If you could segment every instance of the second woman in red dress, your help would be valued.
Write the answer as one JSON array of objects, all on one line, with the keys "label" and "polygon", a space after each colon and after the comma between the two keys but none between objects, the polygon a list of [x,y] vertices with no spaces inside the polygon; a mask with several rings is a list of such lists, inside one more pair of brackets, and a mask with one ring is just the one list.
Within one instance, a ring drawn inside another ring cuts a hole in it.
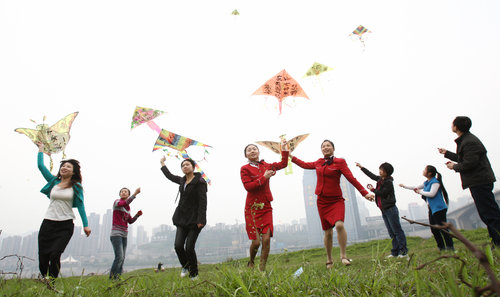
[{"label": "second woman in red dress", "polygon": [[333,266],[332,255],[333,226],[336,228],[340,251],[341,260],[344,265],[350,265],[350,261],[346,256],[347,234],[344,227],[345,207],[343,195],[340,186],[340,178],[343,174],[349,182],[368,200],[373,200],[374,196],[365,189],[355,178],[348,167],[345,160],[341,158],[336,158],[333,156],[335,148],[332,142],[325,139],[320,147],[325,158],[321,158],[314,162],[305,162],[295,157],[292,158],[292,162],[305,169],[315,169],[317,177],[317,184],[315,192],[317,196],[317,206],[323,230],[325,231],[324,238],[324,243],[327,254],[327,260],[326,265],[328,269]]}]

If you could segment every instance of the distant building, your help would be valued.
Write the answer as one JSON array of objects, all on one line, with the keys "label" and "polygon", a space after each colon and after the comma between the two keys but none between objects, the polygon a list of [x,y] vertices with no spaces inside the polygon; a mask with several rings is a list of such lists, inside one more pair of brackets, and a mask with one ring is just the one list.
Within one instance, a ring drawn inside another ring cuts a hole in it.
[{"label": "distant building", "polygon": [[11,236],[4,238],[2,241],[2,245],[0,251],[0,256],[4,256],[8,255],[17,254],[20,250],[21,249],[22,237],[20,236]]},{"label": "distant building", "polygon": [[[414,202],[408,204],[408,209],[409,215],[408,217],[413,220],[419,220],[428,218],[428,208],[426,205],[422,205]],[[404,217],[404,214],[400,215]]]},{"label": "distant building", "polygon": [[143,226],[138,226],[137,229],[136,242],[137,246],[138,246],[149,243],[149,239],[148,235]]},{"label": "distant building", "polygon": [[110,240],[110,235],[112,226],[112,222],[113,216],[112,209],[107,209],[106,213],[103,216],[102,222],[99,231],[99,236],[98,251],[103,252],[112,252],[112,246]]},{"label": "distant building", "polygon": [[[479,228],[486,228],[486,226],[481,220],[478,214],[477,209],[471,198],[469,205],[468,204],[448,213],[447,216],[448,222],[452,223],[455,226],[459,229],[464,229],[469,230]],[[500,203],[500,191],[496,191],[494,192],[497,203]]]},{"label": "distant building", "polygon": [[[309,245],[314,246],[323,245],[323,232],[316,204],[317,196],[315,195],[315,191],[317,178],[315,170],[305,170],[303,178],[303,188],[308,234]],[[348,242],[354,242],[366,239],[367,233],[361,225],[360,213],[359,212],[360,208],[359,205],[362,205],[363,212],[367,213],[365,206],[359,201],[354,188],[343,175],[340,181],[340,185],[345,201],[345,226],[348,236]]]}]

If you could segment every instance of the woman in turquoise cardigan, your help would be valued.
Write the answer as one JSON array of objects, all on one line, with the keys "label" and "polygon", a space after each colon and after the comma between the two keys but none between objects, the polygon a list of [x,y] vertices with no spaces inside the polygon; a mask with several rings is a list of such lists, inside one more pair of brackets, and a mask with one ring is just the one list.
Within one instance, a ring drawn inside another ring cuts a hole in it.
[{"label": "woman in turquoise cardigan", "polygon": [[46,212],[38,234],[39,256],[39,269],[42,277],[46,278],[55,279],[59,275],[60,267],[60,258],[73,234],[74,227],[73,220],[75,217],[72,208],[77,208],[83,223],[85,235],[90,236],[91,230],[88,226],[88,222],[84,206],[83,189],[81,183],[82,179],[81,175],[79,161],[72,159],[62,161],[57,176],[52,175],[49,170],[45,167],[43,157],[43,144],[38,143],[39,150],[38,155],[38,167],[47,183],[40,191],[50,199],[49,207]]}]

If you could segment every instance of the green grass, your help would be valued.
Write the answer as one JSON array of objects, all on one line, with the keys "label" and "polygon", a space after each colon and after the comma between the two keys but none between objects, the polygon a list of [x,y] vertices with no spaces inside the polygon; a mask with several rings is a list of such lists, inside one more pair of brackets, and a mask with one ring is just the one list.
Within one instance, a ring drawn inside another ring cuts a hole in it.
[{"label": "green grass", "polygon": [[[155,273],[152,268],[134,271],[124,274],[121,281],[110,281],[106,275],[60,278],[56,280],[55,286],[58,292],[50,290],[38,280],[28,279],[0,280],[0,296],[198,296],[474,296],[474,291],[461,283],[458,274],[461,262],[454,259],[442,259],[417,271],[416,267],[440,256],[433,239],[410,237],[408,241],[410,259],[385,259],[391,248],[390,240],[378,240],[349,246],[347,250],[349,257],[353,259],[352,266],[344,267],[340,262],[338,248],[334,248],[335,261],[333,269],[329,270],[325,268],[326,257],[324,249],[313,249],[294,252],[285,252],[270,256],[266,273],[261,273],[256,269],[250,270],[245,267],[249,258],[208,265],[201,265],[199,279],[193,282],[188,278],[179,278],[180,268],[168,269],[161,273]],[[455,240],[456,255],[465,260],[464,278],[474,286],[482,287],[490,283],[479,263],[462,244]],[[479,246],[486,245],[489,240],[485,229],[470,231],[464,231],[464,235]],[[500,251],[494,250],[490,255],[494,271],[498,277],[500,267]],[[302,266],[305,271],[295,279],[293,273]]]}]

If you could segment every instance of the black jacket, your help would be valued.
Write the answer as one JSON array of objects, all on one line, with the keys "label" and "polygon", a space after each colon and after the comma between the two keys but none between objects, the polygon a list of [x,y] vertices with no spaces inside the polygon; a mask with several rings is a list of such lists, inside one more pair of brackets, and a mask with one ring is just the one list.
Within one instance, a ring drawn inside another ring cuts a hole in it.
[{"label": "black jacket", "polygon": [[453,168],[455,171],[460,173],[463,189],[471,187],[493,183],[496,179],[487,156],[487,151],[483,144],[476,136],[469,132],[465,133],[455,140],[457,144],[457,152],[456,154],[449,151],[446,152],[444,156],[449,159],[457,163]]},{"label": "black jacket", "polygon": [[207,191],[207,183],[202,177],[200,173],[196,172],[192,181],[184,187],[186,180],[186,176],[180,177],[171,173],[166,166],[162,166],[161,170],[168,179],[173,182],[179,184],[180,200],[172,218],[173,223],[175,226],[179,226],[191,228],[195,228],[199,224],[206,225]]},{"label": "black jacket", "polygon": [[390,176],[384,179],[374,174],[364,167],[360,169],[369,177],[373,180],[377,182],[375,189],[373,191],[375,195],[375,201],[380,201],[377,199],[380,199],[381,206],[381,210],[386,210],[396,205],[395,193],[393,183],[393,178]]}]

